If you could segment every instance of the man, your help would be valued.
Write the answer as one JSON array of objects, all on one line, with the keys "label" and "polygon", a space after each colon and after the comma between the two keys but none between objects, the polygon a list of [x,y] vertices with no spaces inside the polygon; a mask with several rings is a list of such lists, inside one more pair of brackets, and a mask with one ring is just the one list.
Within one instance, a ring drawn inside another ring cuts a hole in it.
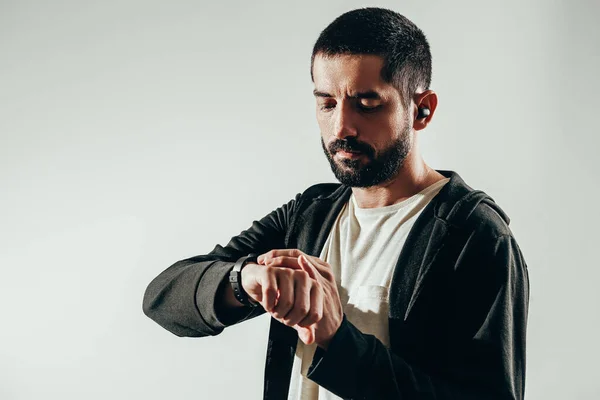
[{"label": "man", "polygon": [[145,314],[176,335],[195,337],[218,334],[226,327],[266,312],[272,315],[265,373],[265,399],[523,399],[525,368],[525,336],[529,291],[527,266],[508,226],[509,218],[486,193],[471,188],[453,171],[435,170],[426,165],[419,152],[418,133],[430,123],[437,106],[437,94],[430,89],[431,57],[426,37],[413,23],[393,11],[377,8],[365,8],[342,14],[323,31],[314,46],[311,65],[323,149],[340,184],[320,184],[312,186],[235,237],[224,247],[217,245],[211,253],[179,261],[157,276],[146,289],[143,307]]}]

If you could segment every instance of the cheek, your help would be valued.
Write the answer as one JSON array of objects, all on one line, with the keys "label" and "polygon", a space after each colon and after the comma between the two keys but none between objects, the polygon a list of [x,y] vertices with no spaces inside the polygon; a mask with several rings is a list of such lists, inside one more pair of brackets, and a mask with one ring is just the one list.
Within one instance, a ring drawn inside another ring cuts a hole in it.
[{"label": "cheek", "polygon": [[331,135],[331,131],[332,127],[331,120],[328,116],[320,112],[317,112],[316,119],[322,136],[325,137]]},{"label": "cheek", "polygon": [[390,115],[378,121],[379,129],[381,132],[385,132],[390,139],[396,136],[404,130],[406,126],[406,121],[403,120],[402,116],[398,115]]}]

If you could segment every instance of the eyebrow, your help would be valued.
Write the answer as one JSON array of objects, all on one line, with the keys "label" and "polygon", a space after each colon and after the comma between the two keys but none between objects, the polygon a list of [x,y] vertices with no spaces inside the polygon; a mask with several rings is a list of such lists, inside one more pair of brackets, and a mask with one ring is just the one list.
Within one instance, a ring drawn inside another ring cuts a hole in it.
[{"label": "eyebrow", "polygon": [[[355,99],[375,99],[380,100],[381,96],[376,92],[371,90],[369,91],[363,92],[359,92],[352,96],[347,96],[348,98]],[[331,94],[324,92],[319,91],[315,89],[313,93],[315,97],[327,97],[325,98],[333,97]]]}]

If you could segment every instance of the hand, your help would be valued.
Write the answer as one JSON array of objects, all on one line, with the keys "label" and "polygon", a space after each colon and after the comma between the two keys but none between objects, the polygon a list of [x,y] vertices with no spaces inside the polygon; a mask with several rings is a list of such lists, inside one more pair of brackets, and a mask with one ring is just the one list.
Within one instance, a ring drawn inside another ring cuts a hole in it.
[{"label": "hand", "polygon": [[322,318],[323,291],[319,287],[319,283],[311,277],[312,271],[305,271],[296,259],[296,263],[290,263],[286,266],[266,265],[261,265],[254,263],[249,263],[244,267],[242,275],[242,286],[249,296],[262,305],[264,309],[276,319],[282,323],[297,328],[300,338],[309,345],[315,341],[315,332],[313,324]]},{"label": "hand", "polygon": [[[300,338],[306,345],[315,342],[321,347],[326,349],[331,339],[337,331],[343,318],[343,310],[334,276],[329,264],[316,257],[308,255],[296,249],[284,249],[282,250],[272,250],[258,257],[258,263],[272,269],[288,269],[292,271],[304,271],[309,277],[312,284],[309,297],[302,290],[298,291],[294,285],[290,291],[290,285],[279,291],[286,304],[295,304],[290,312],[294,315],[308,315],[298,323],[294,324],[294,320],[279,319],[277,315],[271,314],[286,325],[294,327],[298,332]],[[308,308],[303,307],[308,299]],[[297,304],[302,306],[296,309]],[[290,292],[285,293],[286,289]],[[300,296],[300,302],[297,301]]]}]

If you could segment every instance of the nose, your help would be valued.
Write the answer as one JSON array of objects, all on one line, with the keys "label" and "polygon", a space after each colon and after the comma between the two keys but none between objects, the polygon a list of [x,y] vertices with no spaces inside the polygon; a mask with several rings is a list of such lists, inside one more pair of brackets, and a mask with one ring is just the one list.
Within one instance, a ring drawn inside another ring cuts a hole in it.
[{"label": "nose", "polygon": [[338,106],[334,112],[334,122],[333,120],[334,135],[339,139],[343,139],[349,136],[357,136],[357,131],[355,117],[354,112],[352,108],[348,102],[344,101]]}]

